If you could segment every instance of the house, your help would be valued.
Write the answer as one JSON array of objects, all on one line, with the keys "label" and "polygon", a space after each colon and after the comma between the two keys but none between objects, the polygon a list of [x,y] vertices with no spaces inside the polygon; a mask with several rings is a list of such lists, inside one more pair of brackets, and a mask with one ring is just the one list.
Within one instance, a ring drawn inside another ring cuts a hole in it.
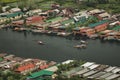
[{"label": "house", "polygon": [[82,31],[81,30],[81,34],[89,37],[91,35],[95,34],[95,29],[87,29]]},{"label": "house", "polygon": [[44,70],[40,70],[40,71],[32,73],[27,77],[27,80],[35,79],[38,80],[43,80],[47,78],[47,79],[51,78],[54,73],[52,71]]},{"label": "house", "polygon": [[86,68],[87,68],[92,65],[96,63],[93,62],[87,62],[82,65],[81,66],[81,67]]},{"label": "house", "polygon": [[58,69],[58,67],[56,66],[52,66],[44,70],[53,71],[51,72],[56,72]]},{"label": "house", "polygon": [[9,6],[3,6],[2,9],[3,12],[6,12],[6,9],[11,7]]},{"label": "house", "polygon": [[55,17],[57,18],[53,18],[45,21],[45,22],[53,24],[59,23],[59,22],[63,21],[63,18],[61,17]]},{"label": "house", "polygon": [[43,11],[40,9],[33,9],[35,10],[31,10],[25,13],[27,14],[25,15],[32,16],[35,14],[39,14]]},{"label": "house", "polygon": [[99,37],[100,35],[101,40],[102,39],[105,37],[107,36],[105,35],[111,32],[115,32],[112,30],[103,30],[105,31],[101,31]]},{"label": "house", "polygon": [[9,20],[5,15],[10,14],[7,12],[3,13],[0,13],[0,24],[4,23]]},{"label": "house", "polygon": [[22,18],[23,14],[23,12],[16,12],[14,13],[9,13],[1,15],[2,16],[3,16],[8,19],[11,20],[16,20]]},{"label": "house", "polygon": [[15,68],[15,72],[22,73],[20,74],[25,74],[32,71],[37,69],[37,65],[36,67],[35,64],[31,63],[26,63],[28,64],[20,65],[16,70]]},{"label": "house", "polygon": [[108,24],[108,20],[103,20],[96,23],[90,24],[89,23],[88,27],[93,28],[94,28],[96,32],[99,32],[104,30],[107,29],[109,22]]},{"label": "house", "polygon": [[9,13],[21,12],[21,9],[19,8],[13,8],[9,10],[11,12]]},{"label": "house", "polygon": [[[26,25],[32,25],[32,24],[39,27],[38,25],[39,25],[44,22],[43,21],[46,18],[42,16],[32,16],[32,17],[28,17],[28,18],[26,18]],[[12,23],[13,26],[22,26],[24,24],[24,20],[14,21]],[[39,23],[39,24],[38,24]]]},{"label": "house", "polygon": [[120,25],[118,26],[116,26],[111,29],[115,31],[120,31]]},{"label": "house", "polygon": [[97,14],[101,14],[101,13],[105,12],[105,10],[95,9],[93,10],[88,11],[88,14],[93,15]]},{"label": "house", "polygon": [[65,20],[60,23],[65,26],[69,26],[70,24],[74,24],[74,19],[67,19],[69,20]]},{"label": "house", "polygon": [[104,21],[104,19],[108,19],[112,16],[106,12],[104,13],[102,13],[97,16],[101,17]]}]

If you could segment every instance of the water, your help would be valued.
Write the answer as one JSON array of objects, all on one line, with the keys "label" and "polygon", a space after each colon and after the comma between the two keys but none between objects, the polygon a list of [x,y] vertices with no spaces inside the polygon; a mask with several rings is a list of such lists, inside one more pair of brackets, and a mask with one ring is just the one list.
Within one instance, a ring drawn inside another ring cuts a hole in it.
[{"label": "water", "polygon": [[[80,43],[80,40],[77,40],[73,37],[67,39],[62,37],[51,36],[43,35],[38,35],[30,33],[19,32],[15,32],[11,30],[0,30],[0,52],[6,52],[10,54],[14,54],[14,55],[26,58],[37,58],[41,59],[50,60],[51,62],[51,60],[55,61],[60,62],[70,59],[75,59],[80,60],[91,61],[96,62],[102,64],[106,64],[120,66],[120,43],[116,42],[104,42],[104,43],[99,40],[87,40],[88,42],[87,48],[85,49],[77,49],[72,46],[76,45]],[[37,42],[37,40],[40,40],[44,42],[46,44],[44,45],[39,45]]]}]

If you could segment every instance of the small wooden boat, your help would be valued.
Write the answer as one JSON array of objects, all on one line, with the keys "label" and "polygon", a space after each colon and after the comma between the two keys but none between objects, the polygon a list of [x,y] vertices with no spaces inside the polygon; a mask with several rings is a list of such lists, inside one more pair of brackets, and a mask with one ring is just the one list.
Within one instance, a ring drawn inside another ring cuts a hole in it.
[{"label": "small wooden boat", "polygon": [[84,44],[79,45],[73,46],[76,48],[86,48],[86,45]]},{"label": "small wooden boat", "polygon": [[42,41],[38,41],[38,44],[43,45],[44,43]]},{"label": "small wooden boat", "polygon": [[80,43],[83,44],[87,44],[87,42],[83,40],[81,40]]}]

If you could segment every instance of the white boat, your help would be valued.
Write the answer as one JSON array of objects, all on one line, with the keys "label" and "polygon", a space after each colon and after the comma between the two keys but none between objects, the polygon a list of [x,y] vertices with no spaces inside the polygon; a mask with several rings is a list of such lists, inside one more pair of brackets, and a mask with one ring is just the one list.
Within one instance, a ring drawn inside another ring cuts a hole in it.
[{"label": "white boat", "polygon": [[87,44],[87,42],[83,40],[81,40],[80,43],[83,44]]},{"label": "white boat", "polygon": [[86,45],[84,44],[79,45],[73,46],[76,48],[86,48]]},{"label": "white boat", "polygon": [[38,45],[39,44],[43,45],[44,43],[42,41],[38,41]]}]

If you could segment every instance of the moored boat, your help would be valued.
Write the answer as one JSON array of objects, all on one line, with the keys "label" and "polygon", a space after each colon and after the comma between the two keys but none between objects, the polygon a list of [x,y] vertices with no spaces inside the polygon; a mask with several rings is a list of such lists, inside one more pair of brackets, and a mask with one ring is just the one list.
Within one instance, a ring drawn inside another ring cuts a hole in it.
[{"label": "moored boat", "polygon": [[73,46],[76,48],[86,48],[86,45],[84,44],[79,45]]},{"label": "moored boat", "polygon": [[38,44],[43,45],[44,43],[42,41],[38,41]]},{"label": "moored boat", "polygon": [[89,43],[83,40],[81,40],[80,43],[82,44],[86,44]]}]

